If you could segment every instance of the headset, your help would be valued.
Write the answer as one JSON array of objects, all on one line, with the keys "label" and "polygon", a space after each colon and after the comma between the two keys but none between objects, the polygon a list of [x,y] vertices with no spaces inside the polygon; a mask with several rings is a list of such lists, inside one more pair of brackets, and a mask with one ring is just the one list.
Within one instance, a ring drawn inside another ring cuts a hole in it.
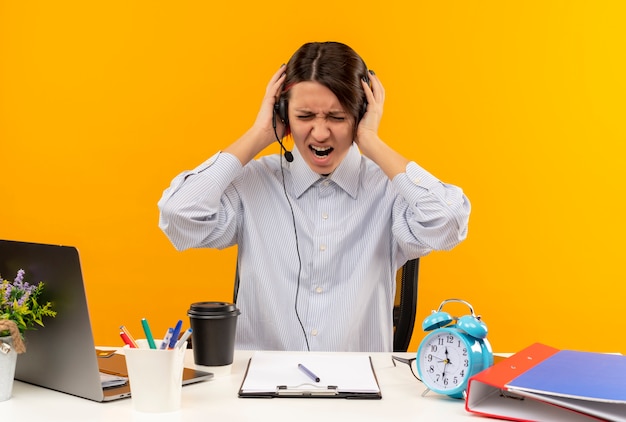
[{"label": "headset", "polygon": [[[279,98],[274,105],[273,118],[272,123],[276,139],[284,153],[285,159],[289,162],[293,162],[293,154],[285,148],[277,132],[276,126],[277,120],[276,122],[277,116],[286,127],[289,127],[288,112],[288,100],[284,91],[279,97]],[[358,124],[365,114],[367,110],[368,103],[364,94],[361,110],[360,109],[356,124]],[[372,88],[371,82],[368,76],[369,72],[367,70],[362,79]]]},{"label": "headset", "polygon": [[[277,125],[276,121],[277,115],[281,120],[286,128],[288,124],[286,117],[286,111],[287,109],[286,98],[283,102],[283,94],[277,103],[275,103],[274,108],[272,120],[273,129],[275,134],[276,140],[279,144],[284,153],[285,160],[291,163],[293,160],[293,155],[290,151],[285,148],[277,132]],[[284,114],[285,118],[282,118]],[[281,107],[283,108],[281,111]]]}]

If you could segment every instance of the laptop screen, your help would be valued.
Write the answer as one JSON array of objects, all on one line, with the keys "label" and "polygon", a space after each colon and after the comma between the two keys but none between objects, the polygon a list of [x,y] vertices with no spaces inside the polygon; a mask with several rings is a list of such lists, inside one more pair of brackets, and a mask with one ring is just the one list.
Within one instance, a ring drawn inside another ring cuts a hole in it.
[{"label": "laptop screen", "polygon": [[[97,356],[94,342],[78,250],[71,246],[54,245],[4,240],[0,240],[0,274],[6,279],[13,279],[19,269],[25,270],[25,279],[32,284],[41,281],[45,284],[41,302],[51,301],[57,314],[55,318],[45,318],[44,327],[24,332],[26,352],[18,356],[15,379],[74,395],[97,401],[104,401],[117,398],[127,397],[131,394],[128,386],[103,389],[101,383],[99,363],[106,360]],[[183,384],[212,378],[212,374],[206,372],[185,368]]]}]

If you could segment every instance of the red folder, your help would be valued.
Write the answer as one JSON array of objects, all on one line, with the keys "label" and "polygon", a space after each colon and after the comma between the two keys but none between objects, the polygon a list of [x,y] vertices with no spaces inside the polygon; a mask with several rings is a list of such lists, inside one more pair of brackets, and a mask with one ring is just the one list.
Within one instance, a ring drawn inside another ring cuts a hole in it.
[{"label": "red folder", "polygon": [[565,421],[569,422],[597,420],[626,421],[626,356],[610,354],[561,350],[540,343],[536,343],[476,375],[469,380],[465,405],[468,412],[494,418],[517,421]]}]

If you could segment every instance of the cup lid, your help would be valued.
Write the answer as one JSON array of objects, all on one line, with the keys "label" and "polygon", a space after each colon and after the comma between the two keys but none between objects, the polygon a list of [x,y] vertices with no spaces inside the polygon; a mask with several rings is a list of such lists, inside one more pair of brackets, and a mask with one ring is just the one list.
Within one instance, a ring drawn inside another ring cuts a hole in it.
[{"label": "cup lid", "polygon": [[234,304],[226,302],[205,301],[203,302],[197,302],[191,304],[187,314],[191,317],[208,319],[217,318],[225,318],[239,315],[241,313]]}]

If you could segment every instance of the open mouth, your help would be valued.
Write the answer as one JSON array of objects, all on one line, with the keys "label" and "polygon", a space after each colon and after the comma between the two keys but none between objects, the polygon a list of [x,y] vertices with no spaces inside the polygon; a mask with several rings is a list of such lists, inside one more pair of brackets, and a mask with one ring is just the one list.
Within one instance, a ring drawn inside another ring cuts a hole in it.
[{"label": "open mouth", "polygon": [[324,157],[330,154],[334,149],[335,148],[329,147],[319,147],[311,145],[309,147],[314,154],[319,157]]}]

